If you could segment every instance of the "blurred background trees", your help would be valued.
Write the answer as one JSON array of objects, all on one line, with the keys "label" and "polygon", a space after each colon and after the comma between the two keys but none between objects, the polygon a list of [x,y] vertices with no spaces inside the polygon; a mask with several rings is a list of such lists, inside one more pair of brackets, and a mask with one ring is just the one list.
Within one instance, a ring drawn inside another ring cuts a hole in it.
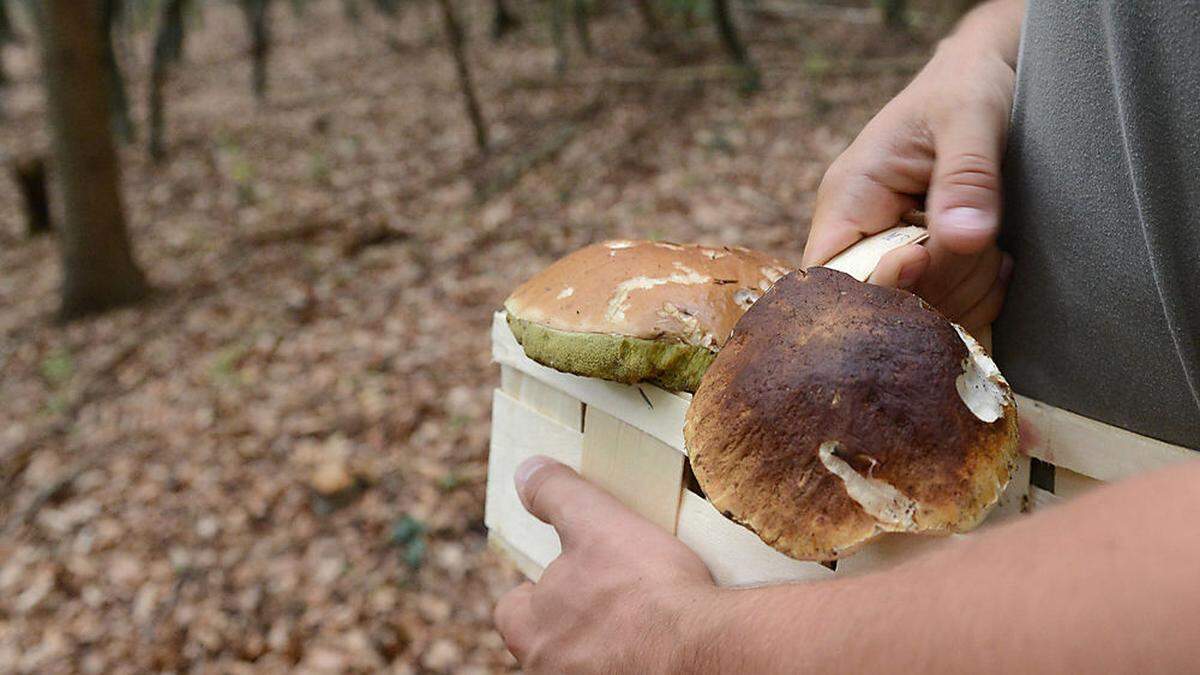
[{"label": "blurred background trees", "polygon": [[63,198],[63,218],[59,233],[63,270],[60,316],[66,320],[141,300],[150,290],[134,259],[126,228],[120,188],[118,161],[113,141],[110,111],[127,117],[128,109],[116,80],[117,68],[111,42],[112,0],[46,0],[35,5],[42,46],[48,117],[52,130],[54,163]]},{"label": "blurred background trees", "polygon": [[[143,298],[148,287],[135,263],[124,227],[116,155],[110,148],[114,139],[126,144],[136,141],[135,107],[145,109],[145,149],[155,163],[167,159],[167,88],[172,70],[183,67],[183,48],[189,22],[200,21],[209,2],[182,0],[87,0],[43,3],[0,0],[0,55],[20,37],[12,11],[31,9],[43,49],[51,125],[54,130],[54,175],[60,183],[64,208],[61,237],[64,263],[63,317]],[[595,42],[590,25],[592,16],[629,12],[628,20],[641,23],[642,46],[659,56],[663,76],[697,58],[696,22],[707,22],[730,64],[729,79],[745,94],[763,87],[763,74],[752,56],[755,41],[739,29],[739,14],[785,17],[862,12],[851,3],[825,5],[812,0],[632,0],[628,6],[614,0],[541,0],[514,8],[512,0],[476,0],[485,7],[486,29],[494,42],[532,23],[544,25],[554,49],[553,73],[566,79],[576,51],[582,62],[620,60],[619,52],[638,46]],[[341,0],[345,15],[357,24],[370,12],[393,21],[428,21],[430,11],[417,11],[432,4],[439,27],[428,27],[429,35],[439,33],[452,60],[463,109],[477,149],[484,153],[494,145],[475,75],[475,61],[488,59],[489,47],[471,42],[472,27],[463,20],[464,0]],[[252,96],[267,105],[273,16],[271,0],[222,0],[237,4],[243,16]],[[913,13],[907,0],[875,0],[875,21],[885,30],[906,32],[915,20],[928,26],[948,26],[974,3],[970,0],[943,0]],[[27,153],[8,162],[26,206],[30,231],[43,231],[50,223],[45,186],[46,162]],[[150,42],[144,106],[134,106],[130,99],[120,43]],[[307,0],[291,0],[294,15],[302,21]],[[97,110],[96,86],[100,86],[106,110]],[[8,78],[0,57],[0,89]],[[111,128],[112,133],[99,133],[100,122]],[[404,50],[390,35],[390,45]]]},{"label": "blurred background trees", "polygon": [[0,0],[0,62],[7,77],[0,122],[0,543],[0,671],[30,672],[503,672],[513,666],[490,622],[491,603],[516,580],[489,555],[482,517],[489,407],[496,378],[486,343],[493,310],[530,272],[575,248],[606,238],[644,238],[751,246],[798,262],[821,173],[878,108],[910,80],[961,8],[958,0],[347,0]]}]

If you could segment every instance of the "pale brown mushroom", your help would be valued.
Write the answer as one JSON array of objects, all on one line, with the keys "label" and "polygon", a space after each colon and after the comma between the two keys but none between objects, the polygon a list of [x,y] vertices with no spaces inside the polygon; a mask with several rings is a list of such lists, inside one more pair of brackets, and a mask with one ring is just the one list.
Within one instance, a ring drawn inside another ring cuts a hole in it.
[{"label": "pale brown mushroom", "polygon": [[744,311],[790,268],[784,262],[768,255],[738,247],[710,247],[647,241],[616,240],[590,245],[559,260],[519,287],[505,302],[509,325],[530,358],[561,371],[629,383],[649,381],[673,390],[694,391],[702,375]]}]

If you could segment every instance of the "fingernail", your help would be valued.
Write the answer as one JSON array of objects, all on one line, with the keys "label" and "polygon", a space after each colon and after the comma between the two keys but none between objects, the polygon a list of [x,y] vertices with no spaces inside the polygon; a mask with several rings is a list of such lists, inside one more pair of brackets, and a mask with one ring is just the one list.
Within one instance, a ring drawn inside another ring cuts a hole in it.
[{"label": "fingernail", "polygon": [[972,233],[993,228],[995,224],[994,219],[988,212],[972,207],[954,207],[942,212],[935,224],[943,229],[953,229]]},{"label": "fingernail", "polygon": [[908,289],[914,286],[920,277],[921,271],[921,265],[910,265],[902,266],[897,281],[898,287],[902,289]]},{"label": "fingernail", "polygon": [[1001,267],[998,273],[1001,284],[1006,284],[1011,280],[1014,264],[1014,262],[1011,256],[1005,255],[1003,259]]},{"label": "fingernail", "polygon": [[532,476],[539,470],[554,461],[549,458],[541,455],[536,455],[525,460],[519,465],[514,474],[514,481],[518,494],[523,492],[524,487]]}]

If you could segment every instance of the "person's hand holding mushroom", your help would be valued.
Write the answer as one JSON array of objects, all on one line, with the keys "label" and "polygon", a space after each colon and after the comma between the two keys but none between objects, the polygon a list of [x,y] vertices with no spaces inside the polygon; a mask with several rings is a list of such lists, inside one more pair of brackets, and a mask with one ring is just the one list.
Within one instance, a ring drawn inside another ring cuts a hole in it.
[{"label": "person's hand holding mushroom", "polygon": [[[886,255],[869,281],[874,283],[911,290],[973,333],[998,317],[1013,263],[996,245],[1001,207],[1001,165],[1015,82],[1016,35],[995,35],[991,40],[961,39],[984,20],[997,27],[1018,26],[1021,3],[999,3],[987,8],[987,14],[969,16],[956,34],[946,39],[915,79],[868,123],[856,139],[829,167],[819,189],[802,266],[821,265],[862,238],[893,227],[902,214],[923,205],[931,235],[925,246],[910,245]],[[999,20],[989,14],[1015,13],[1017,17]]]}]

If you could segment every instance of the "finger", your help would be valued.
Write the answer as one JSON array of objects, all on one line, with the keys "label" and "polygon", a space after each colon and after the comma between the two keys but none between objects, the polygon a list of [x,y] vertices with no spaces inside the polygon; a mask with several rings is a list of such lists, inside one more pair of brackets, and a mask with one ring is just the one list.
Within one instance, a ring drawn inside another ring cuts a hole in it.
[{"label": "finger", "polygon": [[1004,255],[999,249],[993,246],[988,249],[978,257],[974,267],[959,284],[948,292],[938,305],[939,310],[951,320],[955,320],[977,304],[988,292],[996,280],[1003,265]]},{"label": "finger", "polygon": [[585,480],[569,467],[544,456],[534,456],[518,466],[515,476],[517,491],[524,506],[532,515],[554,527],[557,531],[564,551],[570,549],[576,541],[588,536],[596,536],[603,527],[617,526],[631,533],[639,530],[644,521],[604,490]]},{"label": "finger", "polygon": [[827,187],[824,181],[819,191],[812,224],[802,261],[802,268],[822,264],[863,238],[894,226],[902,214],[916,207],[918,201],[912,196],[895,192],[876,179],[865,174],[844,178],[838,177]]},{"label": "finger", "polygon": [[936,156],[927,200],[927,214],[930,224],[930,245],[961,255],[978,253],[994,242],[998,232],[1001,203],[1000,167],[1003,152],[1007,121],[1001,108],[973,110],[971,115],[958,115],[935,127]]},{"label": "finger", "polygon": [[895,288],[910,289],[914,287],[929,265],[929,254],[922,246],[913,244],[891,251],[883,256],[867,281],[873,284]]},{"label": "finger", "polygon": [[901,215],[919,205],[914,195],[925,191],[932,166],[932,152],[926,140],[927,132],[901,124],[901,134],[888,134],[877,129],[895,127],[882,112],[827,171],[818,190],[812,223],[801,267],[822,264],[862,238],[894,226]]},{"label": "finger", "polygon": [[528,650],[528,643],[533,627],[533,617],[531,607],[534,584],[525,582],[500,598],[496,605],[493,615],[494,623],[509,650],[517,660],[521,661]]},{"label": "finger", "polygon": [[965,313],[958,323],[974,335],[981,328],[992,324],[998,317],[1003,306],[1006,290],[1011,279],[1012,267],[1012,258],[1005,254],[1000,272],[986,295],[973,307]]}]

